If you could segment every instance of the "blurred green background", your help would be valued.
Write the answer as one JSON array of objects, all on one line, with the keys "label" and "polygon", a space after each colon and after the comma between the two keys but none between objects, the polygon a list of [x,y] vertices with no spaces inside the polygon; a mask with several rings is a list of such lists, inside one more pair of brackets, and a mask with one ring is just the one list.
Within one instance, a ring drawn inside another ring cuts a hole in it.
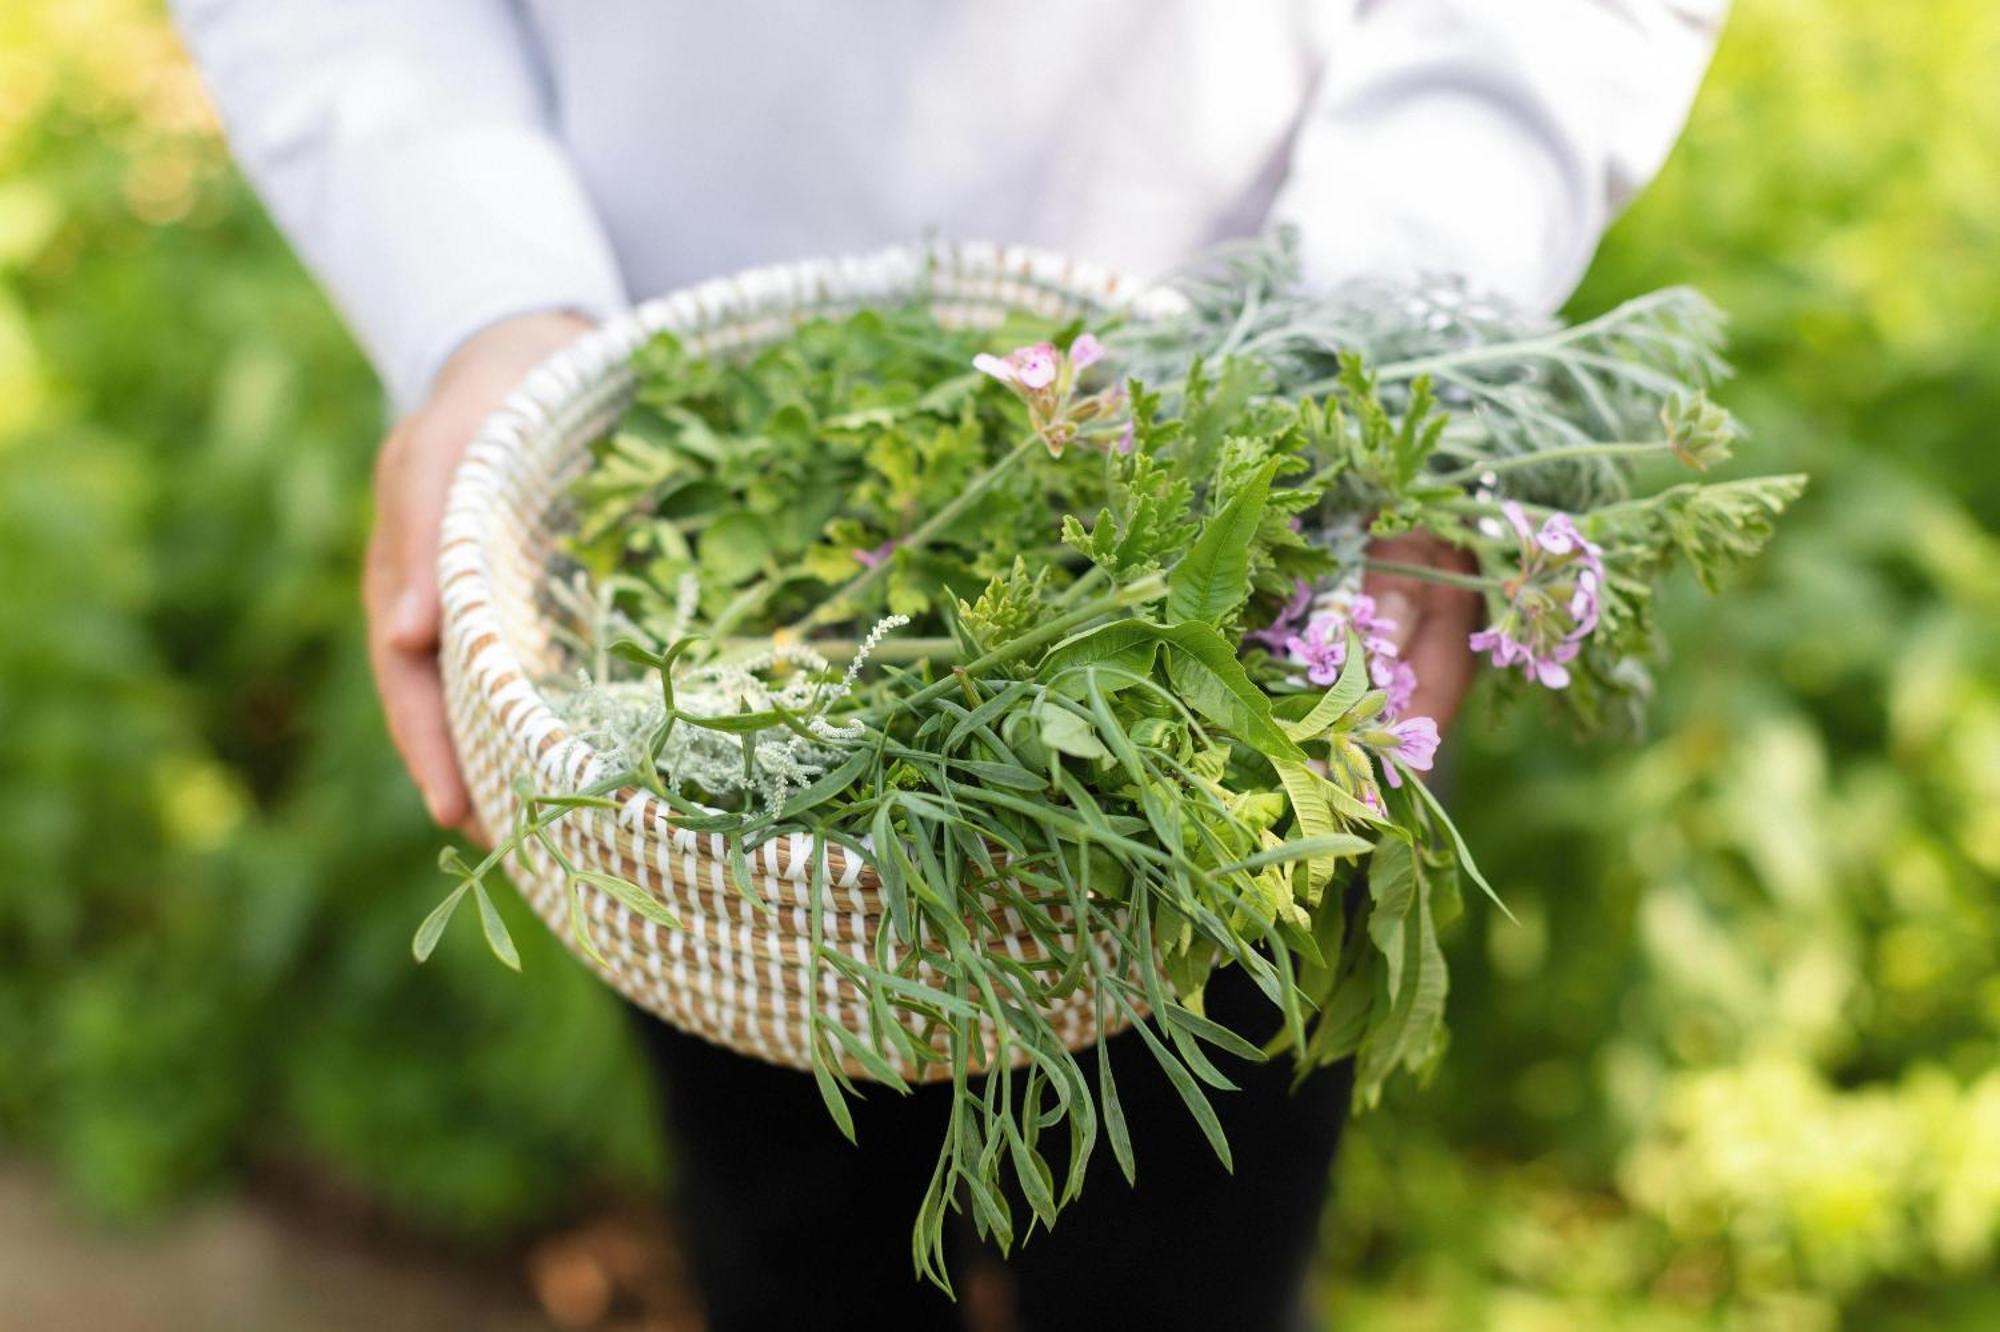
[{"label": "blurred green background", "polygon": [[[1588,314],[1649,286],[1691,281],[1732,311],[1740,377],[1726,396],[1756,433],[1745,468],[1810,470],[1816,484],[1767,561],[1715,603],[1682,586],[1668,616],[1678,653],[1641,748],[1582,747],[1523,716],[1466,727],[1459,793],[1468,832],[1523,923],[1473,910],[1451,938],[1453,1052],[1428,1090],[1405,1087],[1351,1136],[1325,1241],[1328,1308],[1343,1329],[1974,1329],[2000,1326],[2000,437],[2000,9],[1986,0],[1741,0],[1685,139],[1662,177],[1612,233],[1573,308]],[[410,929],[438,892],[433,837],[389,750],[368,689],[353,586],[379,402],[366,367],[230,169],[200,91],[156,5],[140,0],[32,0],[0,10],[0,1116],[0,1149],[45,1160],[103,1217],[171,1221],[176,1204],[277,1164],[328,1174],[416,1229],[478,1246],[533,1233],[666,1170],[617,1007],[514,908],[529,978],[511,978],[457,930],[425,971],[408,963]]]}]

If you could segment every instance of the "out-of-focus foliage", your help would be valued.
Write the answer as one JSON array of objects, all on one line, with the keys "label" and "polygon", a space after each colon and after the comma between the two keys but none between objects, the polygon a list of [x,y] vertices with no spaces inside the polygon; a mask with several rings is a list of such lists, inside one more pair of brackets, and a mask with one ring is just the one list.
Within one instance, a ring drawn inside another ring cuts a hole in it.
[{"label": "out-of-focus foliage", "polygon": [[420,1222],[477,1235],[546,1215],[591,1183],[657,1171],[643,1085],[625,1052],[620,1012],[523,921],[532,988],[495,974],[472,940],[451,943],[441,971],[416,972],[407,956],[410,922],[435,890],[434,839],[397,768],[373,706],[359,636],[354,576],[380,398],[337,323],[231,173],[194,77],[154,5],[106,0],[32,3],[0,8],[0,682],[0,1141],[55,1157],[86,1197],[111,1214],[137,1213],[252,1162],[301,1158],[331,1169]]},{"label": "out-of-focus foliage", "polygon": [[1463,819],[1524,923],[1468,929],[1452,941],[1454,1049],[1434,1087],[1364,1124],[1344,1164],[1330,1268],[1341,1326],[1375,1330],[2000,1327],[2000,572],[2000,164],[2000,9],[1970,0],[1923,6],[1740,0],[1711,77],[1671,166],[1609,238],[1575,309],[1588,312],[1663,281],[1690,281],[1730,310],[1739,381],[1722,392],[1755,432],[1745,459],[1814,474],[1814,487],[1755,572],[1713,603],[1689,587],[1667,615],[1676,650],[1644,749],[1581,754],[1520,724],[1472,728],[1461,780]]},{"label": "out-of-focus foliage", "polygon": [[[1614,233],[1574,309],[1589,314],[1648,287],[1690,281],[1732,311],[1741,377],[1724,395],[1757,434],[1744,466],[1811,470],[1816,483],[1763,564],[1719,602],[1686,587],[1666,610],[1677,649],[1645,748],[1583,751],[1519,718],[1467,728],[1459,807],[1522,924],[1473,918],[1452,937],[1454,1050],[1428,1093],[1403,1092],[1353,1133],[1326,1262],[1341,1327],[1404,1330],[1974,1328],[2000,1326],[2000,907],[2000,466],[1993,437],[2000,407],[2000,11],[1985,0],[1740,0],[1714,73],[1669,170]],[[407,962],[408,931],[437,886],[419,803],[393,764],[368,689],[352,589],[378,399],[336,322],[230,174],[200,96],[154,6],[141,0],[29,0],[0,7],[0,861],[0,1141],[53,1157],[102,1209],[134,1214],[263,1159],[307,1157],[422,1221],[472,1235],[535,1222],[598,1182],[653,1178],[659,1151],[617,1009],[509,902],[529,979],[483,964],[468,934],[421,974]]]}]

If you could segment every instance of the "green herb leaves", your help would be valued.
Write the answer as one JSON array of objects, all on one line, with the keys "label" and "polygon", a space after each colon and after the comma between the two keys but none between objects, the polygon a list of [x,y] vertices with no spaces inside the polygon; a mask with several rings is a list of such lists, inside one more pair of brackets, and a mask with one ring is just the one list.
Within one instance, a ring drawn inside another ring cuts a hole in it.
[{"label": "green herb leaves", "polygon": [[1198,538],[1169,575],[1168,616],[1175,621],[1203,621],[1216,626],[1237,616],[1249,592],[1250,549],[1263,521],[1271,483],[1281,463],[1275,458],[1264,462],[1202,525]]},{"label": "green herb leaves", "polygon": [[1303,753],[1273,718],[1270,698],[1251,680],[1233,648],[1211,624],[1186,621],[1162,630],[1162,640],[1168,645],[1167,674],[1188,706],[1272,758],[1303,759]]},{"label": "green herb leaves", "polygon": [[[1029,1224],[1049,1224],[1077,1191],[1100,1132],[1128,1177],[1137,1168],[1107,1046],[1088,1075],[1052,1015],[1086,998],[1099,1021],[1139,1027],[1118,1057],[1153,1057],[1225,1164],[1230,1150],[1207,1097],[1229,1083],[1205,1048],[1254,1049],[1201,1014],[1202,988],[1217,966],[1243,969],[1303,1068],[1353,1055],[1357,1102],[1373,1104],[1390,1075],[1424,1071],[1443,1049],[1447,977],[1437,931],[1457,915],[1461,877],[1498,902],[1442,805],[1404,760],[1428,764],[1436,729],[1399,713],[1412,687],[1379,619],[1329,631],[1319,598],[1354,601],[1370,535],[1423,529],[1477,558],[1482,572],[1436,575],[1487,595],[1497,627],[1562,613],[1565,705],[1581,716],[1652,651],[1651,589],[1682,558],[1705,580],[1759,548],[1800,483],[1787,477],[1627,496],[1631,458],[1720,462],[1737,431],[1701,391],[1719,374],[1704,306],[1657,297],[1575,330],[1456,329],[1447,346],[1377,310],[1360,320],[1242,274],[1205,289],[1166,343],[1137,329],[1126,355],[1173,372],[1159,384],[1126,382],[1132,432],[1086,431],[1052,458],[1014,397],[968,367],[984,343],[911,307],[816,321],[738,362],[696,357],[664,336],[634,356],[638,399],[576,486],[573,555],[596,581],[560,602],[585,680],[556,686],[568,724],[617,772],[601,790],[522,794],[520,821],[480,866],[444,862],[457,882],[412,943],[421,961],[469,896],[492,951],[519,966],[484,876],[526,849],[566,887],[579,948],[594,956],[586,898],[599,893],[648,923],[677,927],[666,901],[599,864],[576,861],[550,828],[623,784],[650,790],[685,828],[721,836],[745,912],[774,912],[750,873],[749,851],[781,836],[845,848],[871,865],[882,903],[864,938],[827,942],[825,861],[816,864],[801,955],[812,976],[803,1043],[830,1113],[844,1128],[857,1075],[901,1089],[919,1075],[950,1081],[951,1121],[912,1238],[918,1268],[942,1284],[945,1213],[961,1204],[1004,1249]],[[1543,603],[1519,603],[1527,541],[1592,558]],[[1081,330],[1022,320],[1012,366],[1054,365]],[[1118,390],[1093,383],[1090,399],[1115,427]],[[835,979],[859,1000],[826,1004]]]}]

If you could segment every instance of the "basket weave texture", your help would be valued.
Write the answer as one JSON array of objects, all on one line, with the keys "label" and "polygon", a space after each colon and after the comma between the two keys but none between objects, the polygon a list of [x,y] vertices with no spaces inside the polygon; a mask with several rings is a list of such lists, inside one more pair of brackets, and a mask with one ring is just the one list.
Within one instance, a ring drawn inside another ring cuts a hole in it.
[{"label": "basket weave texture", "polygon": [[[443,614],[441,661],[453,738],[480,817],[487,829],[509,829],[520,812],[517,777],[542,792],[583,790],[617,775],[609,760],[569,733],[539,688],[569,666],[551,630],[554,612],[544,593],[566,514],[564,489],[588,462],[590,446],[618,420],[634,392],[628,358],[651,334],[668,329],[699,354],[744,353],[785,337],[800,321],[920,298],[949,326],[987,326],[1019,308],[1066,319],[1123,311],[1141,319],[1169,311],[1177,298],[1158,290],[1139,293],[1108,271],[1036,250],[961,244],[898,248],[867,255],[755,269],[652,300],[586,336],[537,368],[485,424],[456,474],[443,524],[440,561]],[[814,857],[826,859],[820,926],[823,945],[870,963],[886,910],[873,872],[860,858],[797,833],[765,843],[749,856],[763,908],[733,885],[724,838],[675,827],[670,810],[642,789],[619,790],[617,811],[574,811],[551,830],[573,866],[626,878],[661,900],[680,922],[678,929],[651,922],[596,887],[581,885],[584,927],[604,962],[594,962],[573,938],[568,877],[545,851],[530,844],[511,865],[523,897],[579,958],[626,998],[674,1025],[747,1055],[798,1068],[811,1067],[808,1000],[817,986],[820,1016],[868,1039],[870,1015],[857,990],[830,965],[815,965],[810,942]],[[1048,1011],[1064,1043],[1078,1049],[1098,1038],[1095,997],[1087,985]],[[995,908],[986,944],[1028,962],[1044,952],[1011,908]],[[901,1075],[917,1081],[949,1076],[946,1065],[910,1066],[890,1041],[878,1046]]]}]

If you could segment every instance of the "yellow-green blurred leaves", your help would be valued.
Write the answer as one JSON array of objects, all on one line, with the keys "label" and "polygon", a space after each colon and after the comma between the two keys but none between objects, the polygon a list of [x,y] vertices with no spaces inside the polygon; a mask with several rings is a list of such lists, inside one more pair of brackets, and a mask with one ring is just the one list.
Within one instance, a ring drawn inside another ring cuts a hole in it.
[{"label": "yellow-green blurred leaves", "polygon": [[1989,1261],[2000,1238],[2000,1071],[1966,1085],[1934,1069],[1917,1068],[1893,1085],[1842,1091],[1806,1062],[1773,1053],[1736,1065],[1678,1075],[1667,1087],[1657,1120],[1628,1158],[1620,1177],[1632,1200],[1660,1217],[1684,1243],[1716,1243],[1732,1254],[1745,1294],[1802,1287],[1849,1291],[1870,1281],[1922,1270],[1933,1263],[1969,1272]]}]

